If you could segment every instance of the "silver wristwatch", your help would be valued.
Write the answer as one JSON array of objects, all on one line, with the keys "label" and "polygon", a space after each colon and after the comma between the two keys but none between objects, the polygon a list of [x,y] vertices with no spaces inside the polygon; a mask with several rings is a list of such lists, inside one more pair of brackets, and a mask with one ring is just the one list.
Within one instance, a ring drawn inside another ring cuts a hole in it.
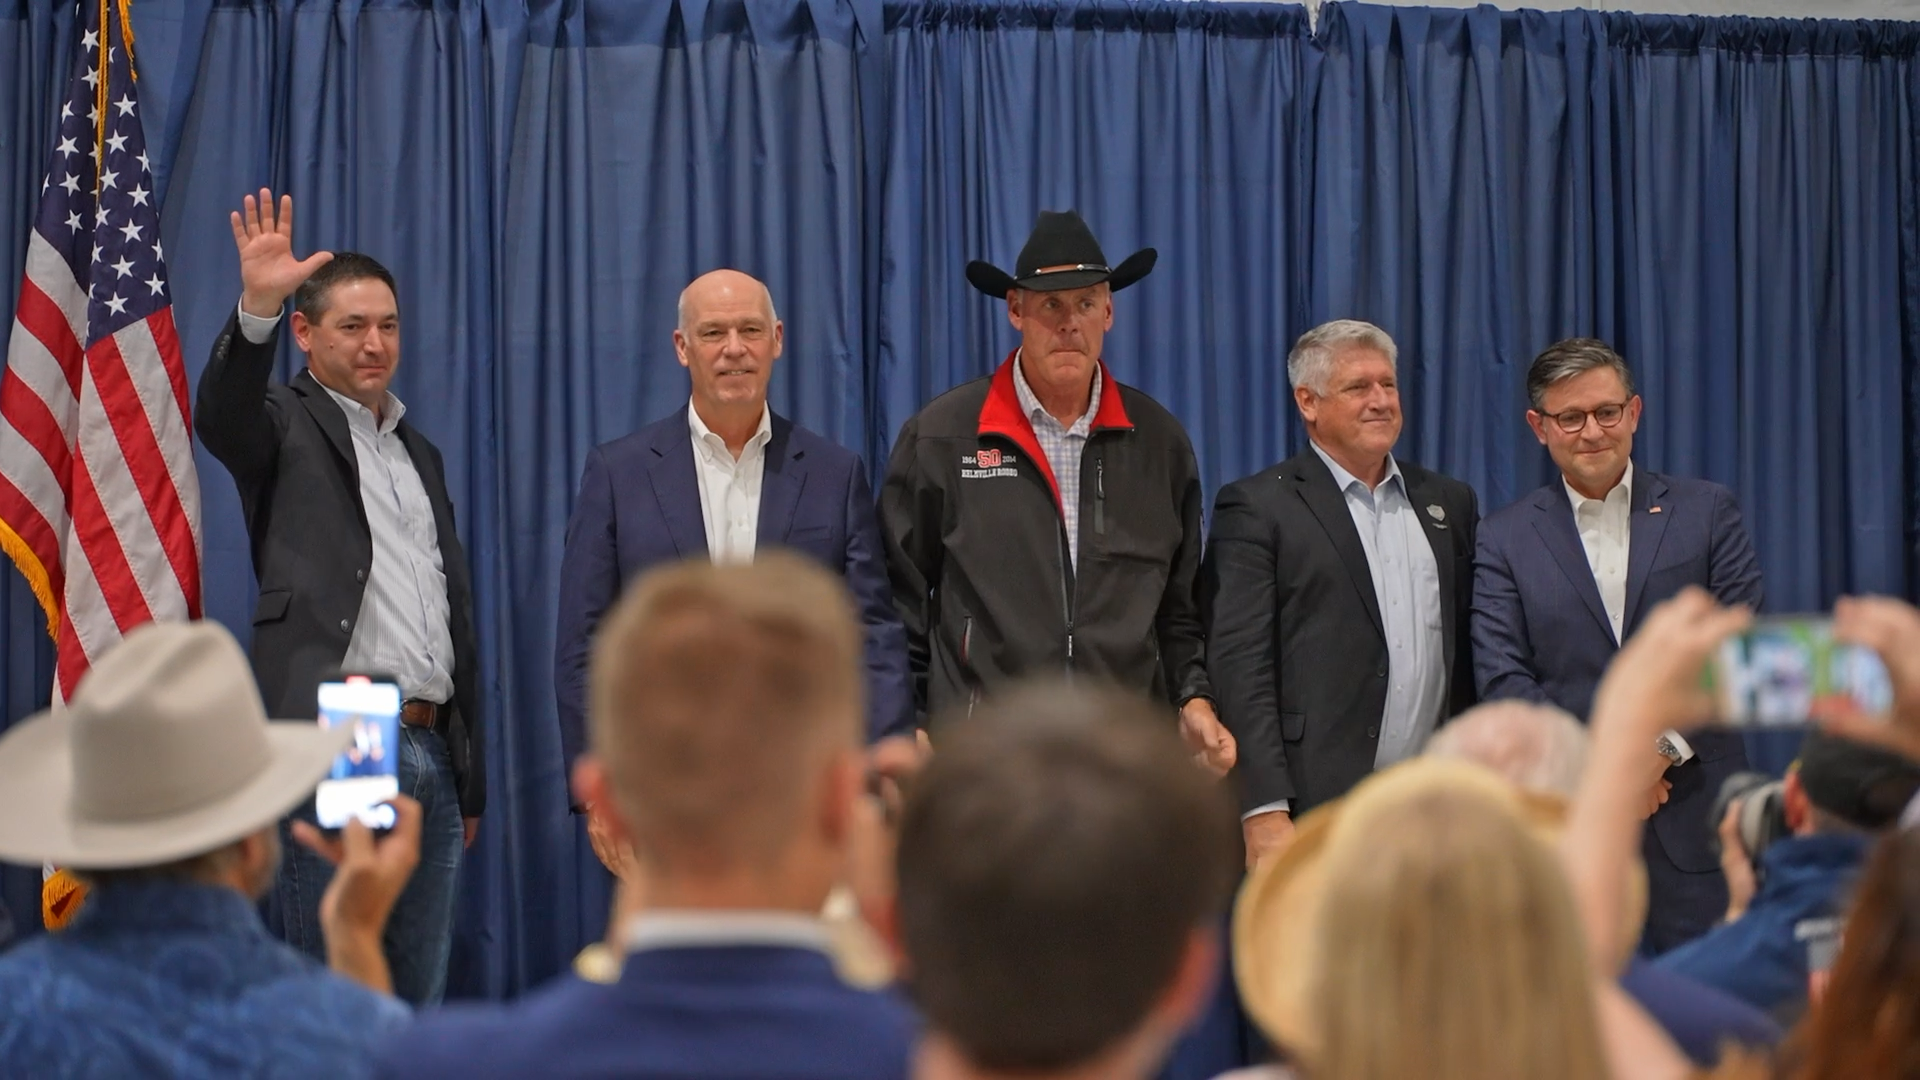
[{"label": "silver wristwatch", "polygon": [[1669,760],[1670,764],[1677,765],[1682,761],[1682,753],[1667,734],[1661,734],[1656,741],[1655,748],[1658,753]]}]

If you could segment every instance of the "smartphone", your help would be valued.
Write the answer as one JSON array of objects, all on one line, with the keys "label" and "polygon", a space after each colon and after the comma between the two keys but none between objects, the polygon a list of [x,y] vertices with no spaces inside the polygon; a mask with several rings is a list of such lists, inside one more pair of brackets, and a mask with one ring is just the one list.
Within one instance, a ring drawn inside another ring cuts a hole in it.
[{"label": "smartphone", "polygon": [[1823,616],[1786,616],[1758,619],[1748,631],[1725,642],[1709,664],[1705,681],[1715,696],[1723,722],[1734,727],[1774,727],[1806,724],[1815,701],[1831,697],[1850,698],[1860,709],[1871,714],[1884,714],[1892,705],[1892,682],[1881,658],[1870,649],[1839,642],[1833,639],[1831,620]]},{"label": "smartphone", "polygon": [[322,829],[337,830],[356,818],[376,831],[393,828],[396,813],[388,801],[399,793],[398,777],[400,690],[395,681],[368,675],[343,675],[336,681],[321,682],[317,691],[318,721],[324,727],[352,726],[353,738],[334,761],[329,773],[315,789],[316,820]]}]

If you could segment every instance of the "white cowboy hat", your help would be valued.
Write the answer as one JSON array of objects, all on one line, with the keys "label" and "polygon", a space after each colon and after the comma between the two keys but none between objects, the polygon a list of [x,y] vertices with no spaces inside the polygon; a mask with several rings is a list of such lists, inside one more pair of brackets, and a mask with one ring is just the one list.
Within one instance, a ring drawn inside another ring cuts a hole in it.
[{"label": "white cowboy hat", "polygon": [[155,865],[210,852],[274,823],[310,794],[352,734],[351,726],[324,728],[309,720],[269,721],[246,659],[234,638],[216,622],[147,624],[135,629],[90,668],[63,711],[39,713],[0,737],[0,860],[106,870]]}]

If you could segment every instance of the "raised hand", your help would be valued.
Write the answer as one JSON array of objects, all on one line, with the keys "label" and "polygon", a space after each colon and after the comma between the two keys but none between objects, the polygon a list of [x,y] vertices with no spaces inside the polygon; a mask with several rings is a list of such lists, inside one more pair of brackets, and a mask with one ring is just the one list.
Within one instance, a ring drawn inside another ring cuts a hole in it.
[{"label": "raised hand", "polygon": [[1842,598],[1834,608],[1834,632],[1837,639],[1873,649],[1880,654],[1888,669],[1895,692],[1891,716],[1868,716],[1847,698],[1830,698],[1815,702],[1815,716],[1831,733],[1860,742],[1878,745],[1920,762],[1920,610],[1901,600],[1884,597]]},{"label": "raised hand", "polygon": [[238,254],[243,289],[242,310],[260,318],[277,318],[287,298],[311,275],[334,256],[322,250],[301,261],[293,256],[291,241],[293,232],[291,195],[282,195],[276,219],[271,191],[263,187],[257,197],[246,195],[243,210],[232,213],[230,219]]}]

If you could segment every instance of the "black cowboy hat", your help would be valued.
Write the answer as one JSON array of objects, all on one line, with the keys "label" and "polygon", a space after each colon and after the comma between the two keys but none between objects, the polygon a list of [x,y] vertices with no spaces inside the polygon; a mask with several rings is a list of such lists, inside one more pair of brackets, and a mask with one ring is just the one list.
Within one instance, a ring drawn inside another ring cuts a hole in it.
[{"label": "black cowboy hat", "polygon": [[966,279],[984,294],[1002,299],[1015,288],[1037,291],[1055,291],[1079,289],[1106,281],[1114,292],[1138,281],[1151,271],[1158,257],[1154,248],[1144,248],[1127,257],[1117,266],[1110,266],[1091,230],[1075,211],[1041,211],[1016,263],[1016,272],[1012,275],[984,261],[976,260],[966,266]]}]

